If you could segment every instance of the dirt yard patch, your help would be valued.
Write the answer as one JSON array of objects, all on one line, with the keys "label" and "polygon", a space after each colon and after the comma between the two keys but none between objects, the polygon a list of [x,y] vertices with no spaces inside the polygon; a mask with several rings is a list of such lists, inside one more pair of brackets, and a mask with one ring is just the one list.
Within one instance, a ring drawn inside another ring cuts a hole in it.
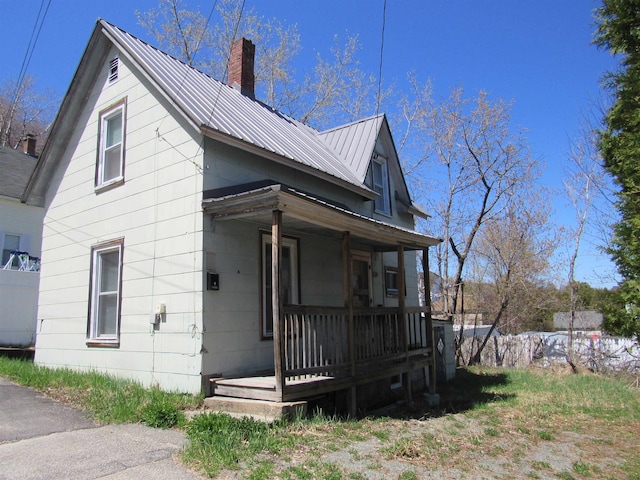
[{"label": "dirt yard patch", "polygon": [[616,386],[592,375],[571,376],[562,372],[508,371],[494,370],[473,373],[464,370],[455,385],[442,389],[441,411],[428,410],[419,400],[410,406],[401,405],[394,411],[386,411],[387,416],[372,416],[356,421],[323,420],[289,425],[288,434],[299,439],[293,445],[275,453],[262,453],[243,463],[238,470],[223,470],[217,478],[230,479],[250,478],[317,479],[574,479],[619,479],[640,480],[640,392],[633,388],[621,393]]}]

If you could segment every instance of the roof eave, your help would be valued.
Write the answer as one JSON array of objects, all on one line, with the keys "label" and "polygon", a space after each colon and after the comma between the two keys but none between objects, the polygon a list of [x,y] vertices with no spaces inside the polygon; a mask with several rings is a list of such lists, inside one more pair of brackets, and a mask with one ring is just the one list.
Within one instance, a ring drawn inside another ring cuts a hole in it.
[{"label": "roof eave", "polygon": [[201,132],[208,137],[226,144],[263,157],[280,164],[293,168],[329,182],[357,194],[366,199],[371,200],[375,199],[376,193],[364,185],[357,185],[329,174],[322,170],[311,167],[295,160],[258,146],[222,132],[207,125],[201,125]]},{"label": "roof eave", "polygon": [[[38,161],[21,197],[21,203],[29,203],[33,200],[34,190],[43,176],[43,170],[54,168],[62,155],[55,153],[65,149],[72,129],[67,126],[69,121],[75,122],[77,115],[67,115],[76,105],[84,105],[90,93],[90,88],[86,88],[87,82],[92,82],[93,78],[86,73],[94,66],[103,63],[94,55],[88,55],[88,51],[94,51],[95,46],[100,44],[101,32],[100,20],[98,20],[77,67],[73,77],[52,124],[50,134],[39,157]],[[101,53],[105,58],[108,50],[106,47]],[[83,92],[79,101],[76,93]]]},{"label": "roof eave", "polygon": [[219,219],[230,219],[241,218],[263,212],[278,210],[289,216],[305,222],[340,232],[348,231],[359,237],[377,241],[394,248],[401,245],[407,249],[416,250],[423,249],[440,244],[443,240],[410,230],[365,217],[313,199],[283,185],[271,185],[251,191],[226,197],[207,199],[203,201],[203,211]]},{"label": "roof eave", "polygon": [[145,66],[144,62],[140,62],[137,55],[128,49],[126,44],[119,42],[117,38],[110,34],[109,30],[103,25],[106,24],[112,28],[119,28],[103,20],[99,20],[102,26],[102,33],[124,54],[128,61],[135,65],[140,73],[153,85],[158,93],[178,111],[183,118],[197,131],[198,129],[198,122],[194,117],[190,115],[188,109],[174,97],[170,95],[167,86],[163,85],[157,80],[157,76],[153,75]]}]

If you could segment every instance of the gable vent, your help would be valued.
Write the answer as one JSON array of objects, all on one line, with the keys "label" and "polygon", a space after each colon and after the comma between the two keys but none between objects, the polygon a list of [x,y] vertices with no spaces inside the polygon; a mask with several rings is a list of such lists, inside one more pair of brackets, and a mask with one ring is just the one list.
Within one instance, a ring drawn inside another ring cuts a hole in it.
[{"label": "gable vent", "polygon": [[118,78],[118,74],[119,58],[117,57],[110,61],[109,70],[109,75],[108,79],[110,83],[115,82]]}]

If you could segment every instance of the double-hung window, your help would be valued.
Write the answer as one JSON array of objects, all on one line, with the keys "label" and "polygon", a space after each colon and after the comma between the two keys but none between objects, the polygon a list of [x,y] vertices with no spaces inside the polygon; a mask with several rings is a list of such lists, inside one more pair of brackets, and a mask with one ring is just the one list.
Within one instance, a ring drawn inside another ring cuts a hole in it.
[{"label": "double-hung window", "polygon": [[124,178],[124,155],[125,135],[126,103],[124,99],[122,101],[100,113],[100,123],[98,156],[96,178],[96,187],[102,187],[122,182]]},{"label": "double-hung window", "polygon": [[375,156],[371,163],[372,171],[372,180],[373,190],[378,194],[375,199],[375,211],[387,215],[391,214],[390,206],[389,189],[388,172],[386,160],[380,156]]},{"label": "double-hung window", "polygon": [[111,242],[92,247],[91,284],[91,292],[88,331],[88,341],[94,343],[117,344],[119,340],[122,261],[123,255],[123,240]]}]

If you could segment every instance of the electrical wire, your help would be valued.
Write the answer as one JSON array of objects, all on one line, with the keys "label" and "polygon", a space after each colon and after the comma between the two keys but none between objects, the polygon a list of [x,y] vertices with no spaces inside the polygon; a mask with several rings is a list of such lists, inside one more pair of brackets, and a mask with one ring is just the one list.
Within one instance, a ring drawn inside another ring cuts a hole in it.
[{"label": "electrical wire", "polygon": [[[18,91],[20,86],[23,81],[29,66],[32,55],[38,40],[43,25],[51,3],[51,0],[47,4],[47,6],[41,20],[40,19],[44,3],[44,0],[42,0],[32,31],[18,77],[16,89]],[[38,26],[38,21],[41,24]]]},{"label": "electrical wire", "polygon": [[[205,28],[203,29],[194,49],[194,55],[191,59],[191,64],[184,62],[189,66],[193,68],[193,63],[198,54],[199,49],[204,37],[207,30],[213,14],[217,5],[217,0],[213,4],[208,16],[205,24]],[[184,85],[186,79],[190,72],[187,68],[181,80],[177,90],[176,94],[180,93]],[[160,131],[159,130],[162,124],[169,114],[168,111],[158,125],[156,131]]]},{"label": "electrical wire", "polygon": [[[233,40],[229,46],[229,50],[225,64],[223,75],[225,78],[228,73],[229,60],[231,53],[231,48],[236,38],[244,12],[245,6],[245,0],[242,0],[240,11],[233,32]],[[197,152],[190,158],[181,153],[185,159],[189,161],[196,166],[199,173],[202,174],[203,170],[195,161],[195,159],[204,149],[205,136],[203,135],[202,139],[199,145]],[[217,107],[223,83],[221,81],[217,92],[206,123],[209,123]],[[159,130],[162,123],[169,113],[167,113],[158,126],[156,132],[158,138],[167,142],[173,149],[177,151],[176,147],[172,145],[160,134]],[[183,86],[189,71],[187,70],[180,83],[178,90],[179,93]],[[217,1],[217,0],[216,0],[207,20],[207,26],[211,18]],[[198,47],[204,35],[204,32],[197,44]]]},{"label": "electrical wire", "polygon": [[[242,18],[245,6],[245,0],[242,0],[242,4],[233,33],[232,40],[229,46],[229,50],[225,64],[223,75],[225,78],[228,74],[229,63],[232,47],[237,35]],[[217,107],[220,96],[221,90],[224,84],[221,80],[218,89],[206,123],[209,124]],[[196,166],[195,157],[204,151],[205,135],[202,135],[202,139],[196,153],[192,159],[185,157],[185,158]],[[201,167],[197,170],[201,173],[203,173],[203,169]]]},{"label": "electrical wire", "polygon": [[44,5],[44,0],[42,0],[40,6],[36,20],[32,29],[31,36],[23,60],[16,84],[14,97],[9,110],[11,117],[17,105],[17,104],[25,77],[34,51],[36,46],[47,14],[52,0],[49,0],[43,13],[41,19],[41,15]]},{"label": "electrical wire", "polygon": [[[227,77],[232,47],[236,39],[237,33],[240,25],[244,10],[245,6],[245,0],[242,0],[242,4],[233,33],[232,40],[229,46],[229,50],[225,64],[225,68],[222,76]],[[210,121],[216,108],[219,99],[220,93],[220,88],[215,100],[208,118],[207,123]],[[203,137],[203,143],[204,141],[204,135]]]},{"label": "electrical wire", "polygon": [[378,86],[377,90],[375,115],[377,116],[379,112],[380,105],[381,99],[381,88],[382,78],[383,62],[384,40],[385,35],[386,17],[386,0],[383,0],[383,14],[381,34],[380,58],[379,63]]}]

